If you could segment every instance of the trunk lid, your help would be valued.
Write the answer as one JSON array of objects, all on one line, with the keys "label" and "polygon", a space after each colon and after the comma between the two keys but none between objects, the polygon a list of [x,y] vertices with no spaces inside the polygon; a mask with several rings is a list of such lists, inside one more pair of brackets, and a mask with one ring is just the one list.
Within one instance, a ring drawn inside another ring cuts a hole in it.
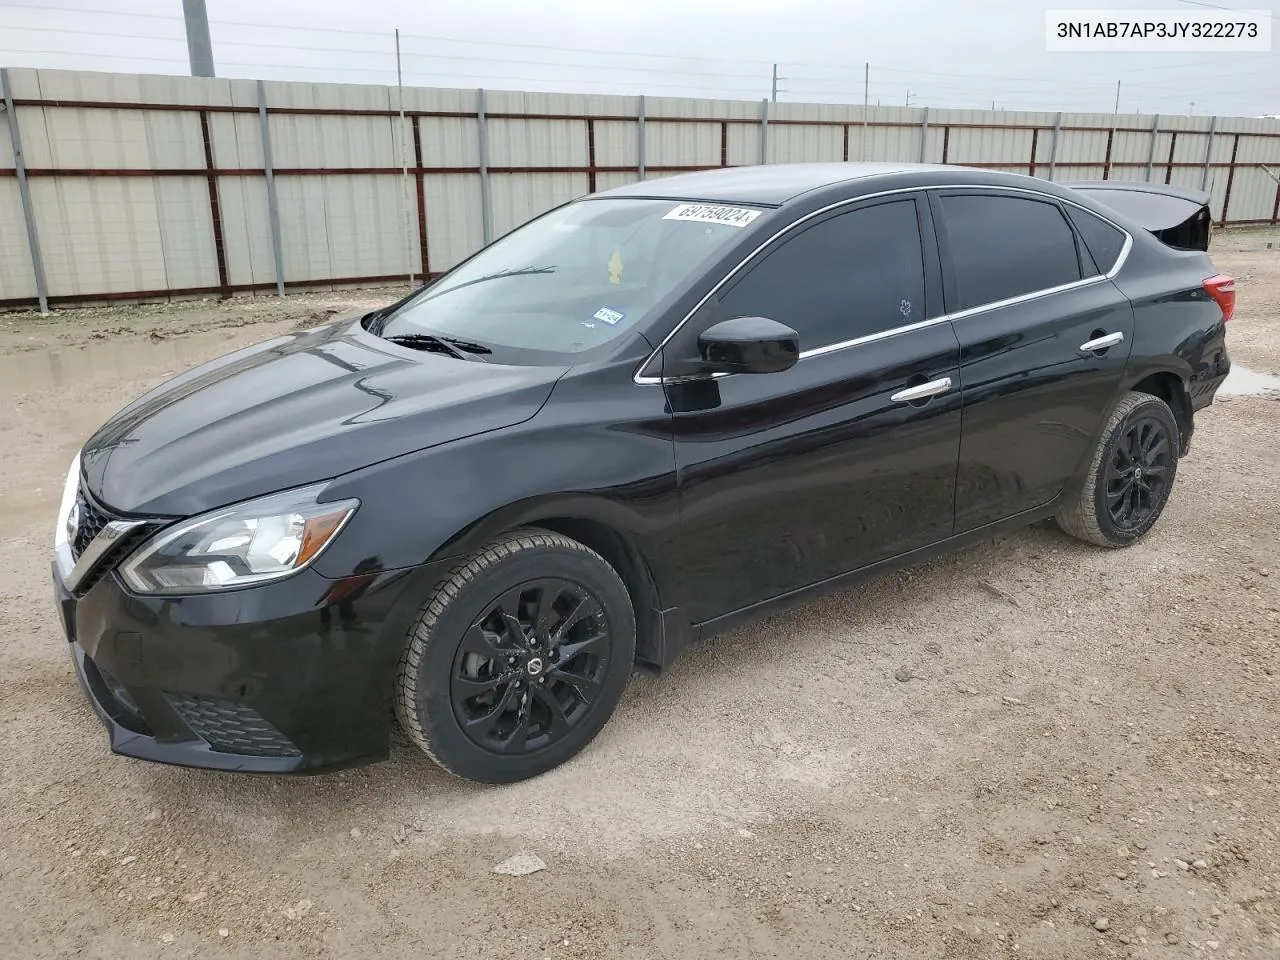
[{"label": "trunk lid", "polygon": [[1089,181],[1063,184],[1102,204],[1150,232],[1165,244],[1175,249],[1207,251],[1211,239],[1212,219],[1208,193],[1185,188],[1141,182],[1111,181]]}]

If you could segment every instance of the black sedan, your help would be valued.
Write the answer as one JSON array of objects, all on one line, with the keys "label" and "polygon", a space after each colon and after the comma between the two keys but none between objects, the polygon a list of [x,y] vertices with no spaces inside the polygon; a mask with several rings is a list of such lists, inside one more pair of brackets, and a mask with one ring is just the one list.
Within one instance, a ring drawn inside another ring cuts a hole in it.
[{"label": "black sedan", "polygon": [[[573,757],[607,722],[633,669],[666,668],[685,645],[737,621],[1009,528],[1054,516],[1066,533],[1107,548],[1132,545],[1157,523],[1192,437],[1194,412],[1208,404],[1230,368],[1223,333],[1234,308],[1234,283],[1211,266],[1204,199],[1140,185],[1064,185],[959,167],[823,164],[720,169],[615,189],[551,210],[385,310],[245,348],[174,378],[117,413],[85,444],[68,477],[56,531],[54,587],[75,667],[119,754],[176,764],[258,772],[306,772],[386,758],[393,712],[411,739],[450,772],[490,783],[530,777]],[[1154,190],[1158,223],[1140,217]]]}]

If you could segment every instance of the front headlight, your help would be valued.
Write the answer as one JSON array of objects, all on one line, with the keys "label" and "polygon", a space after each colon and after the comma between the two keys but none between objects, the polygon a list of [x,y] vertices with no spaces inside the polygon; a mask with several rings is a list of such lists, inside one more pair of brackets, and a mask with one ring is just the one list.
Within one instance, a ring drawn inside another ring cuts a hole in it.
[{"label": "front headlight", "polygon": [[76,509],[81,459],[78,452],[72,461],[66,478],[58,512],[54,535],[54,543],[55,551],[69,550],[76,534],[79,520]]},{"label": "front headlight", "polygon": [[304,569],[328,546],[359,506],[358,499],[316,503],[325,485],[321,484],[235,505],[187,520],[161,532],[131,555],[119,569],[129,587],[138,593],[189,594],[236,588],[281,579]]},{"label": "front headlight", "polygon": [[77,452],[70,466],[65,483],[58,511],[54,533],[54,556],[58,571],[64,581],[69,577],[75,563],[72,551],[79,522],[79,512],[77,508],[77,497],[79,488],[81,457]]}]

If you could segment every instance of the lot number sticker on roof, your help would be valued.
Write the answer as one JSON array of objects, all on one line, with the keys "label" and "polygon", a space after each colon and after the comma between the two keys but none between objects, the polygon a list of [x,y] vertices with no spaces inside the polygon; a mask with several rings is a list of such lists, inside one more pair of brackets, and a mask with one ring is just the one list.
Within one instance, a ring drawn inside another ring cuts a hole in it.
[{"label": "lot number sticker on roof", "polygon": [[751,209],[717,205],[692,203],[680,205],[666,214],[663,219],[722,224],[737,227],[745,227],[760,215],[761,211]]}]

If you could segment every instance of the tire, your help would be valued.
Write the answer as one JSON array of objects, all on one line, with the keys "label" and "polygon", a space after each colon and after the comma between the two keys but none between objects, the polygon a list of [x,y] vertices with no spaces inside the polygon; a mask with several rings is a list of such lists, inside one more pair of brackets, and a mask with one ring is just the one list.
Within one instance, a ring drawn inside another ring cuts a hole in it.
[{"label": "tire", "polygon": [[[1173,413],[1162,399],[1145,393],[1127,392],[1111,410],[1082,484],[1060,511],[1056,520],[1063,531],[1078,539],[1104,547],[1119,548],[1134,544],[1152,528],[1163,512],[1175,480],[1179,453],[1179,430]],[[1125,486],[1126,471],[1131,482]],[[1129,506],[1136,508],[1125,514]]]},{"label": "tire", "polygon": [[398,720],[410,739],[439,765],[457,776],[485,783],[507,783],[536,776],[568,760],[588,744],[609,719],[623,693],[633,665],[636,636],[634,613],[628,591],[615,570],[597,553],[577,541],[547,530],[524,528],[500,536],[455,567],[422,608],[400,660],[393,699]]}]

